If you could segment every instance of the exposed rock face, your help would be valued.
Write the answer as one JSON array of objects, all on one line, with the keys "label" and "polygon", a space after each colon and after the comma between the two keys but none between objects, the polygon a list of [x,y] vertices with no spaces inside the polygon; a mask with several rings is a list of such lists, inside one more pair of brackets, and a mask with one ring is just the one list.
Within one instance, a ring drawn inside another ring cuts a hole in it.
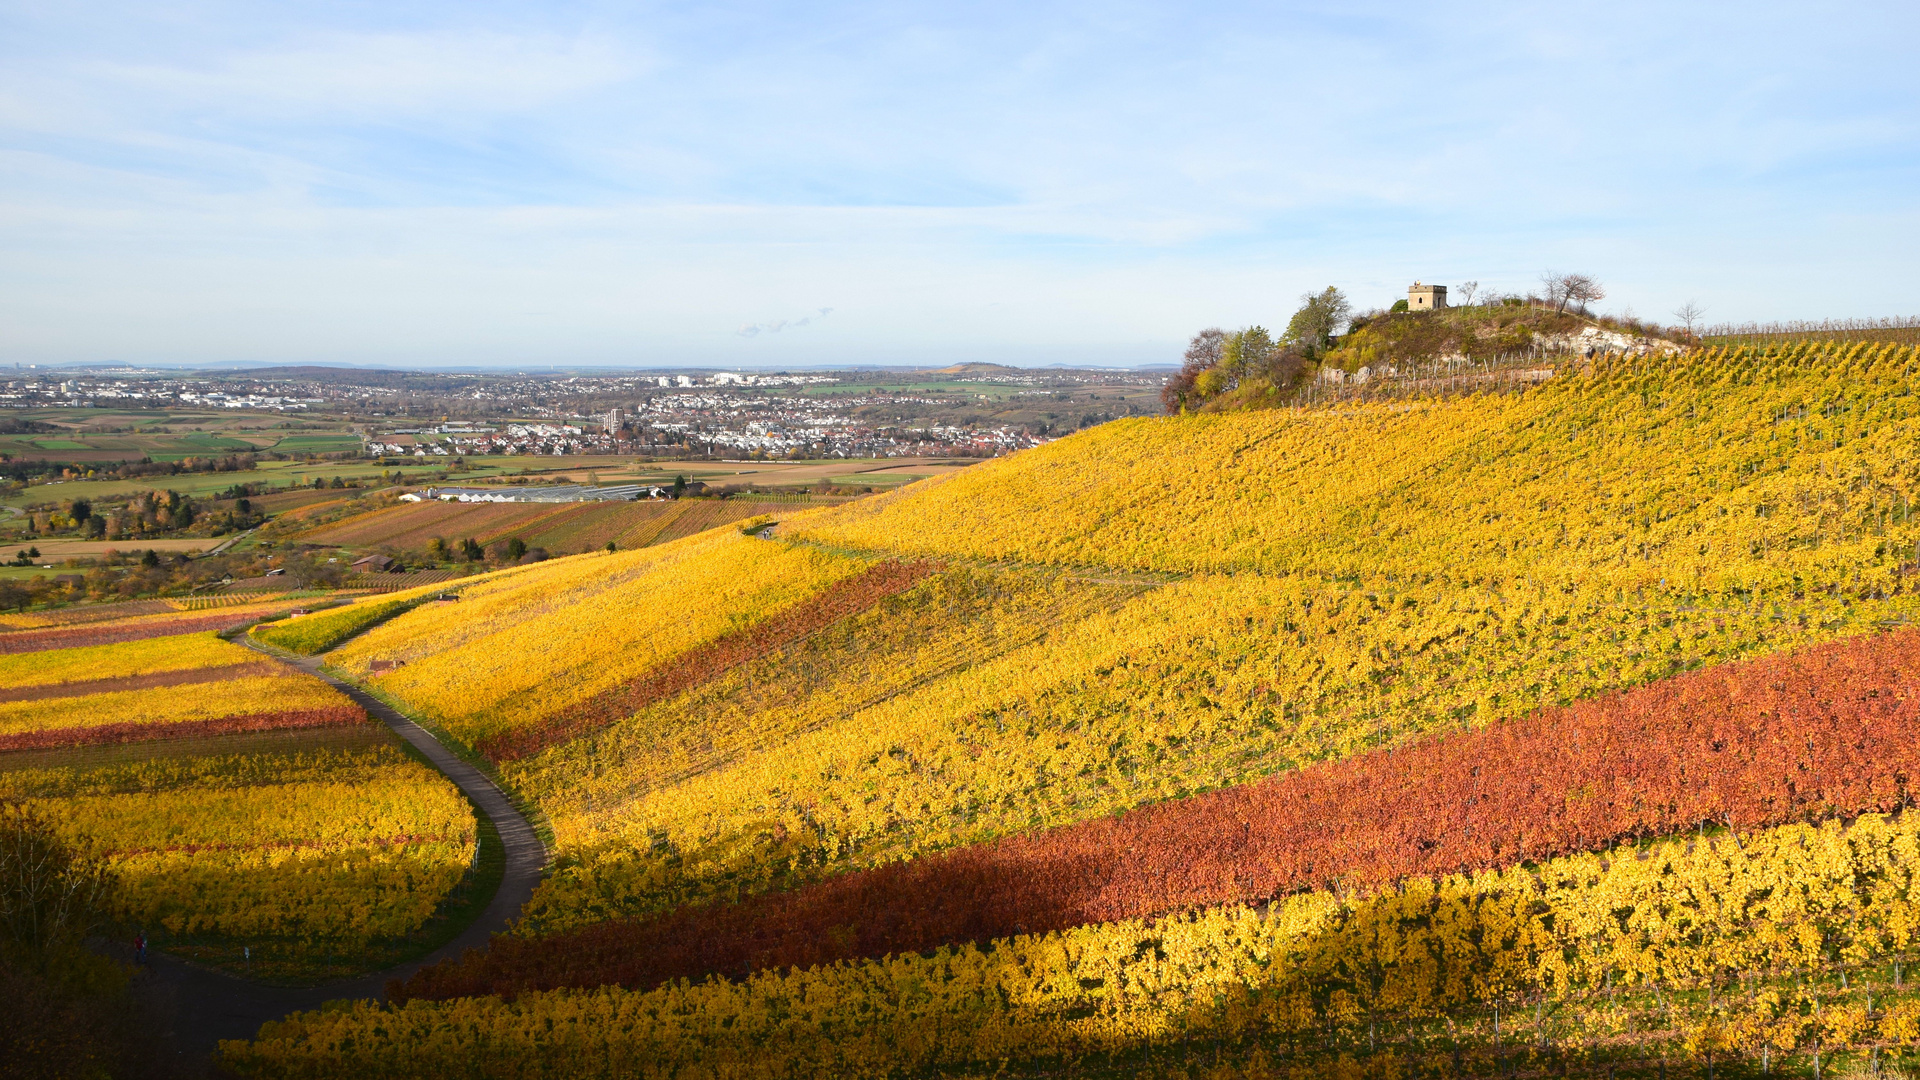
[{"label": "exposed rock face", "polygon": [[1589,325],[1576,333],[1536,335],[1535,342],[1544,350],[1572,352],[1587,356],[1610,352],[1631,355],[1679,353],[1682,347],[1674,342],[1627,334]]}]

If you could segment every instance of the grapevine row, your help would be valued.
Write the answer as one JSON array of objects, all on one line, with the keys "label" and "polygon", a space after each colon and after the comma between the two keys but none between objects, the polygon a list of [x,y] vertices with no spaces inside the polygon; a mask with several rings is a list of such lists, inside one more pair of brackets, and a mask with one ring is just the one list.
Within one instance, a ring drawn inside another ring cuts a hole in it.
[{"label": "grapevine row", "polygon": [[[638,990],[615,987],[376,1005],[302,1014],[264,1027],[255,1043],[224,1043],[225,1060],[245,1076],[360,1075],[744,1077],[879,1076],[936,1068],[1005,1068],[1011,1063],[1064,1060],[1200,1041],[1275,1040],[1304,1054],[1501,1003],[1581,1002],[1619,988],[1687,988],[1738,974],[1748,983],[1911,957],[1920,920],[1920,814],[1894,818],[1865,814],[1849,826],[1795,824],[1743,835],[1679,839],[1381,890],[1307,893],[1256,906],[1231,905],[1155,920],[1128,920],[917,953]],[[1920,1038],[1910,1004],[1836,1032],[1777,997],[1743,1036],[1731,1023],[1707,1032],[1726,1051],[1797,1050]]]},{"label": "grapevine row", "polygon": [[932,564],[887,562],[875,565],[770,618],[724,636],[674,658],[670,666],[649,673],[632,683],[610,689],[531,725],[509,729],[480,740],[475,748],[498,764],[533,755],[624,720],[648,706],[699,685],[740,664],[780,648],[910,588],[935,570]]},{"label": "grapevine row", "polygon": [[367,722],[365,711],[353,703],[323,708],[252,713],[201,720],[178,721],[169,723],[135,722],[109,723],[85,727],[58,728],[0,734],[0,752],[24,750],[119,744],[165,739],[177,739],[237,734],[265,731],[355,725]]},{"label": "grapevine row", "polygon": [[842,876],[813,886],[733,904],[685,908],[655,920],[603,923],[553,938],[497,940],[489,952],[418,973],[406,987],[413,996],[446,997],[616,983],[643,988],[676,978],[825,963],[1289,894],[1325,886],[1364,887],[1541,859],[1712,822],[1747,828],[1830,814],[1890,810],[1905,804],[1920,769],[1920,630],[1908,629],[1710,669],[1478,730],[1437,737],[1125,814]]}]

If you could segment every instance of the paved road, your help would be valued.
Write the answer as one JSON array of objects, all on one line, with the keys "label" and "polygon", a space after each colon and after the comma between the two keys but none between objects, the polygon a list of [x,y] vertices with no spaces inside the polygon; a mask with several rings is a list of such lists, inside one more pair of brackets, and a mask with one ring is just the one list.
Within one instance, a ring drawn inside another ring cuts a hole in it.
[{"label": "paved road", "polygon": [[175,1041],[183,1055],[199,1058],[215,1049],[219,1039],[251,1038],[263,1022],[340,998],[384,998],[385,983],[473,948],[483,948],[493,934],[504,931],[530,898],[545,866],[547,853],[537,834],[500,789],[480,771],[463,761],[422,728],[363,691],[319,672],[319,659],[281,660],[330,682],[420,750],[476,803],[495,825],[505,849],[505,874],[499,889],[484,912],[462,934],[424,959],[351,981],[303,989],[265,987],[156,953],[152,959],[157,993],[173,1002]]}]

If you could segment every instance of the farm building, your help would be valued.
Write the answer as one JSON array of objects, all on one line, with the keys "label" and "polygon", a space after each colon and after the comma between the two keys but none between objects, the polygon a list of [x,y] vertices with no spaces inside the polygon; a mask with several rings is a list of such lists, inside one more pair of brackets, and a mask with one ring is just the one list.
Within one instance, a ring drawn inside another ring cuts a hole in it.
[{"label": "farm building", "polygon": [[544,487],[429,487],[424,497],[444,501],[477,502],[535,502],[552,503],[598,501],[632,501],[644,498],[661,498],[667,493],[660,487],[629,484],[599,487],[576,485],[563,485]]}]

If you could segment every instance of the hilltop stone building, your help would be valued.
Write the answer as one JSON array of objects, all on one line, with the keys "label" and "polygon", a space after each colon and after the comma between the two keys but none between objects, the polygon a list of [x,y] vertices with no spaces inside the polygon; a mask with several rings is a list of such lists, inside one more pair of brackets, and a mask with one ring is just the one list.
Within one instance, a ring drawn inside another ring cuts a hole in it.
[{"label": "hilltop stone building", "polygon": [[1443,285],[1425,285],[1417,281],[1408,289],[1408,311],[1423,311],[1447,308],[1447,287]]}]

